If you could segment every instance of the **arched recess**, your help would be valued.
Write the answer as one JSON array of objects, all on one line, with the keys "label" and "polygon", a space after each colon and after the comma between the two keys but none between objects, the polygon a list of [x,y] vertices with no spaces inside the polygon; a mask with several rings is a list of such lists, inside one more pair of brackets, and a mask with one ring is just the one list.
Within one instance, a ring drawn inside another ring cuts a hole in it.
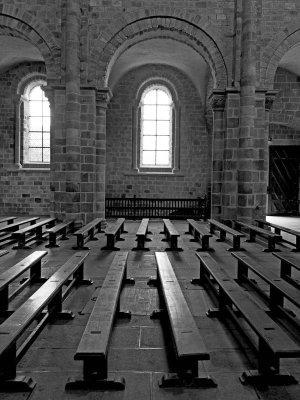
[{"label": "arched recess", "polygon": [[48,83],[57,83],[57,80],[60,75],[60,58],[61,52],[52,33],[48,28],[32,15],[26,11],[10,5],[3,5],[0,15],[0,35],[17,37],[27,41],[37,47],[41,54],[46,64],[47,76]]},{"label": "arched recess", "polygon": [[[122,17],[120,20],[114,21],[114,32],[112,29],[102,33],[95,42],[91,55],[89,66],[89,81],[100,87],[106,86],[108,81],[109,75],[113,65],[118,58],[124,51],[138,42],[145,39],[150,35],[151,37],[158,36],[162,38],[170,38],[186,44],[191,47],[202,56],[205,61],[209,66],[213,79],[215,88],[226,88],[228,85],[228,77],[226,64],[223,56],[217,44],[212,38],[204,29],[206,25],[205,23],[201,28],[196,24],[199,23],[200,17],[187,19],[187,13],[178,13],[178,15],[171,15],[170,12],[161,15],[157,12],[151,15],[148,9],[148,15],[133,14]],[[136,17],[135,21],[132,17]]]},{"label": "arched recess", "polygon": [[262,60],[261,73],[262,79],[262,83],[265,87],[269,89],[273,89],[274,85],[274,80],[276,72],[278,67],[285,54],[295,46],[300,44],[300,30],[299,21],[279,32],[269,44],[266,49],[263,55]]}]

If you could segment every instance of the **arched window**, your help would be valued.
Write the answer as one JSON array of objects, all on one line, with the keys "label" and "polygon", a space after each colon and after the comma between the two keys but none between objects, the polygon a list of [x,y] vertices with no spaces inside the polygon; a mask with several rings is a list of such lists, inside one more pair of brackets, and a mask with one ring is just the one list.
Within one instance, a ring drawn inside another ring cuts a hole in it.
[{"label": "arched window", "polygon": [[133,125],[134,129],[133,140],[133,169],[141,173],[171,173],[178,171],[179,163],[179,109],[176,92],[172,84],[168,80],[154,78],[142,84],[139,89],[133,111]]},{"label": "arched window", "polygon": [[141,167],[172,167],[172,135],[173,105],[172,98],[166,87],[160,85],[156,85],[146,89],[143,94],[141,100],[141,116],[140,125],[141,129],[140,162]]},{"label": "arched window", "polygon": [[45,96],[40,84],[37,84],[28,90],[28,105],[27,126],[24,135],[23,141],[24,149],[23,148],[24,156],[24,164],[37,164],[50,163],[50,109],[48,100]]},{"label": "arched window", "polygon": [[17,142],[19,142],[19,150],[16,148],[16,163],[25,168],[49,168],[50,160],[50,107],[49,102],[41,88],[46,85],[46,81],[39,78],[29,77],[29,79],[21,84],[21,88],[19,104]]}]

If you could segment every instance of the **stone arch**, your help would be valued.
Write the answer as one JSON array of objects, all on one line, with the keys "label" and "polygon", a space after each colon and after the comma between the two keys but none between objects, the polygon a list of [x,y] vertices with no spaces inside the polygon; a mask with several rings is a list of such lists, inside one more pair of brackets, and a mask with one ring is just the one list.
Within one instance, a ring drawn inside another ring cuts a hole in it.
[{"label": "stone arch", "polygon": [[300,32],[299,21],[287,27],[278,33],[271,41],[264,52],[262,58],[261,70],[262,84],[269,89],[273,88],[276,71],[278,67],[280,61],[286,52],[298,43],[300,43]]},{"label": "stone arch", "polygon": [[31,43],[37,47],[41,53],[45,61],[48,80],[57,81],[58,71],[61,51],[51,31],[42,23],[31,14],[26,11],[11,5],[3,5],[0,11],[0,33],[7,36],[11,36],[21,38]]},{"label": "stone arch", "polygon": [[[202,56],[209,66],[214,80],[214,86],[225,88],[228,84],[228,77],[226,64],[222,54],[216,42],[209,33],[209,27],[208,20],[200,17],[199,15],[191,15],[185,11],[174,9],[167,7],[159,7],[152,10],[146,9],[137,12],[125,13],[120,18],[115,20],[111,27],[100,33],[92,50],[89,68],[89,81],[94,83],[98,86],[106,86],[108,79],[109,73],[114,62],[120,54],[135,43],[141,40],[141,35],[158,35],[163,38],[166,37],[181,41],[192,47]],[[218,33],[214,33],[214,37],[218,37]]]}]

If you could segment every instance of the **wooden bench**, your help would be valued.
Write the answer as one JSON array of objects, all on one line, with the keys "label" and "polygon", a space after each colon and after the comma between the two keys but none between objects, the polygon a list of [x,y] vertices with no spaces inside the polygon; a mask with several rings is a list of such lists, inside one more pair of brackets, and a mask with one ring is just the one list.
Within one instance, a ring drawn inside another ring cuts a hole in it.
[{"label": "wooden bench", "polygon": [[155,252],[157,267],[157,282],[161,291],[170,324],[172,336],[172,342],[174,346],[176,358],[176,368],[177,376],[167,374],[162,377],[160,384],[161,387],[166,387],[176,385],[215,387],[216,383],[208,376],[200,376],[198,369],[198,360],[210,360],[210,355],[206,348],[197,326],[186,301],[179,284],[174,271],[167,255],[165,252]]},{"label": "wooden bench", "polygon": [[213,237],[212,236],[208,231],[206,231],[204,227],[198,223],[193,219],[187,219],[188,225],[188,230],[185,234],[190,234],[194,236],[194,239],[191,239],[191,241],[200,241],[202,247],[197,249],[196,251],[214,251],[214,249],[210,248],[209,245],[209,238]]},{"label": "wooden bench", "polygon": [[226,235],[227,233],[231,235],[232,235],[233,241],[233,247],[229,248],[228,247],[228,251],[233,251],[245,250],[240,247],[240,239],[245,236],[245,235],[238,231],[214,219],[208,219],[208,221],[210,225],[210,234],[214,234],[216,229],[218,229],[220,233],[219,232],[219,237],[216,241],[222,242],[226,240]]},{"label": "wooden bench", "polygon": [[280,251],[281,250],[275,248],[276,242],[280,241],[282,240],[282,236],[274,233],[268,230],[263,229],[254,225],[253,225],[239,221],[235,221],[235,227],[238,229],[245,228],[250,231],[249,232],[249,239],[246,240],[246,242],[255,242],[256,235],[258,235],[267,238],[268,242],[268,247],[263,250],[263,251],[268,252],[276,251]]},{"label": "wooden bench", "polygon": [[85,244],[89,241],[93,241],[98,240],[95,236],[95,230],[97,230],[96,234],[102,232],[101,227],[103,220],[104,222],[103,218],[95,218],[90,222],[73,233],[73,235],[77,237],[77,245],[71,248],[78,250],[76,249],[84,249],[89,250],[89,247],[85,246]]},{"label": "wooden bench", "polygon": [[[40,243],[44,241],[43,232],[43,227],[46,226],[47,228],[55,225],[56,218],[48,218],[46,219],[41,221],[35,224],[33,224],[29,226],[18,230],[19,231],[12,232],[12,238],[17,240],[18,244],[12,248],[15,249],[31,249],[31,247],[27,245],[26,244],[26,235],[29,233],[34,233],[36,242]],[[32,240],[33,238],[34,237],[29,238]]]},{"label": "wooden bench", "polygon": [[258,223],[258,227],[263,228],[266,226],[273,228],[275,233],[281,235],[281,232],[285,232],[293,236],[295,236],[295,243],[282,237],[281,241],[289,244],[290,245],[295,246],[295,249],[292,249],[292,251],[299,252],[300,250],[300,232],[289,228],[287,227],[280,226],[276,224],[271,223],[267,221],[259,219],[254,220]]},{"label": "wooden bench", "polygon": [[11,239],[11,235],[10,232],[18,231],[22,225],[28,224],[32,225],[35,224],[39,217],[32,217],[22,220],[18,221],[14,223],[8,224],[0,228],[0,234],[2,235],[0,238],[1,242],[8,239]]},{"label": "wooden bench", "polygon": [[47,231],[45,232],[49,234],[49,244],[44,247],[50,248],[55,247],[60,247],[57,243],[57,239],[58,233],[60,236],[60,240],[66,240],[70,239],[67,236],[68,231],[72,231],[74,226],[74,221],[68,221],[57,224],[56,226],[55,226],[51,228],[46,230]]},{"label": "wooden bench", "polygon": [[167,237],[162,241],[168,241],[170,244],[170,248],[167,248],[165,249],[166,251],[171,250],[181,251],[184,249],[178,248],[178,237],[180,237],[180,235],[172,223],[169,219],[163,219],[163,225],[164,223],[163,232],[160,233],[162,233]]},{"label": "wooden bench", "polygon": [[[274,268],[274,260],[264,260],[260,262],[246,254],[240,255],[233,253],[231,254],[238,260],[237,269],[237,280],[240,282],[246,281],[258,290],[264,298],[268,301],[270,308],[276,310],[279,306],[281,311],[284,311],[284,299],[287,299],[297,307],[300,308],[300,291],[281,278],[275,273],[272,271]],[[270,291],[269,296],[265,295],[265,291],[260,290],[258,286],[251,280],[248,279],[248,270],[250,270],[268,284]],[[290,317],[290,313],[285,316]]]},{"label": "wooden bench", "polygon": [[127,232],[124,227],[125,222],[125,218],[118,218],[117,220],[106,229],[105,230],[105,235],[107,239],[107,245],[101,248],[104,250],[113,250],[117,251],[121,249],[115,247],[115,242],[118,241],[125,240],[120,237],[120,235]]},{"label": "wooden bench", "polygon": [[[84,262],[89,252],[75,254],[65,263],[32,295],[8,318],[0,325],[0,390],[15,391],[30,391],[34,388],[35,383],[32,379],[25,376],[17,376],[16,371],[16,366],[19,361],[48,321],[50,317],[57,315],[68,317],[74,317],[71,312],[62,312],[62,303],[70,291],[71,288],[74,284],[83,282],[83,274]],[[47,311],[38,324],[21,345],[16,344],[17,340],[22,337],[25,331],[34,320],[38,318],[47,306]],[[67,287],[63,293],[62,289],[67,283]],[[72,281],[69,280],[72,275]]]},{"label": "wooden bench", "polygon": [[111,264],[96,300],[95,304],[88,321],[74,357],[75,360],[83,360],[83,379],[69,379],[66,385],[66,389],[82,389],[86,388],[101,389],[110,389],[121,390],[125,388],[125,381],[123,377],[115,380],[108,380],[108,351],[114,322],[118,313],[120,312],[120,296],[122,288],[127,278],[127,262],[128,252],[121,252],[116,254]]},{"label": "wooden bench", "polygon": [[293,285],[300,289],[300,282],[292,278],[292,268],[294,268],[299,271],[300,271],[300,258],[298,255],[292,254],[289,252],[282,252],[280,253],[271,253],[275,256],[280,259],[281,263],[280,264],[280,277],[288,282]]},{"label": "wooden bench", "polygon": [[4,217],[0,218],[0,224],[6,222],[7,222],[7,225],[9,225],[13,223],[13,221],[17,218],[14,216],[10,216],[8,217]]},{"label": "wooden bench", "polygon": [[[251,297],[234,279],[230,277],[224,269],[207,253],[195,253],[200,261],[200,282],[203,284],[208,284],[215,294],[219,303],[218,314],[214,309],[207,314],[212,316],[219,315],[224,318],[228,313],[240,328],[242,333],[248,337],[250,342],[256,349],[258,353],[258,370],[245,371],[240,378],[242,383],[267,384],[290,384],[297,383],[296,379],[288,373],[280,370],[280,359],[285,358],[300,358],[300,347],[290,337]],[[241,315],[258,338],[258,345],[252,342],[248,330],[244,330],[241,321]],[[239,314],[237,317],[235,309],[239,310]],[[214,283],[210,278],[214,278]]]},{"label": "wooden bench", "polygon": [[149,249],[150,248],[145,248],[145,241],[151,241],[151,239],[147,238],[147,234],[151,233],[148,230],[149,218],[143,218],[141,222],[137,232],[136,231],[137,241],[137,247],[132,250],[141,250],[148,251]]},{"label": "wooden bench", "polygon": [[[41,281],[41,271],[42,259],[48,254],[47,251],[35,251],[30,255],[0,274],[0,313],[6,312],[8,311],[9,301],[10,301],[27,286],[32,282]],[[9,295],[9,285],[27,270],[30,270],[29,278],[24,281],[14,292]]]}]

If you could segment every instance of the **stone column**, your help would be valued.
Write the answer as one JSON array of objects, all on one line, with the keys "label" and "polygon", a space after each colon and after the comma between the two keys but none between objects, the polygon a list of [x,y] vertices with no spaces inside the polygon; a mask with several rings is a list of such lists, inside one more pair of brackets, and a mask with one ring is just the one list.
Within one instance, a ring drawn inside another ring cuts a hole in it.
[{"label": "stone column", "polygon": [[66,0],[66,32],[65,49],[66,71],[65,77],[66,91],[65,127],[66,143],[65,166],[65,172],[66,184],[64,198],[61,203],[63,215],[68,219],[75,219],[79,224],[84,218],[80,215],[81,210],[80,205],[81,200],[80,196],[81,176],[80,150],[81,146],[80,123],[80,59],[79,55],[80,41],[80,0]]},{"label": "stone column", "polygon": [[106,163],[106,116],[107,106],[112,96],[112,94],[109,88],[99,89],[96,93],[96,153],[95,194],[96,198],[95,205],[95,216],[100,217],[105,217],[105,185]]},{"label": "stone column", "polygon": [[267,142],[265,150],[265,156],[266,182],[266,214],[269,214],[271,212],[270,207],[271,203],[269,197],[270,196],[268,192],[269,174],[269,160],[270,154],[269,146],[271,142],[272,144],[272,138],[270,135],[269,129],[270,121],[270,109],[271,111],[276,96],[278,92],[278,91],[274,90],[265,92],[265,137],[267,138]]},{"label": "stone column", "polygon": [[225,91],[221,90],[214,90],[211,101],[213,112],[213,129],[212,152],[212,185],[211,192],[211,217],[217,219],[222,219],[223,206],[224,200],[222,196],[224,176],[224,154],[225,142],[224,144],[225,136],[224,111],[226,102]]},{"label": "stone column", "polygon": [[241,94],[240,117],[239,147],[238,152],[238,173],[237,177],[238,183],[238,194],[237,215],[239,219],[251,220],[253,216],[253,212],[255,205],[255,200],[254,183],[259,181],[259,172],[256,168],[253,161],[258,157],[257,153],[255,133],[255,97],[256,75],[256,53],[255,0],[243,0],[242,21],[242,46],[241,69]]}]

